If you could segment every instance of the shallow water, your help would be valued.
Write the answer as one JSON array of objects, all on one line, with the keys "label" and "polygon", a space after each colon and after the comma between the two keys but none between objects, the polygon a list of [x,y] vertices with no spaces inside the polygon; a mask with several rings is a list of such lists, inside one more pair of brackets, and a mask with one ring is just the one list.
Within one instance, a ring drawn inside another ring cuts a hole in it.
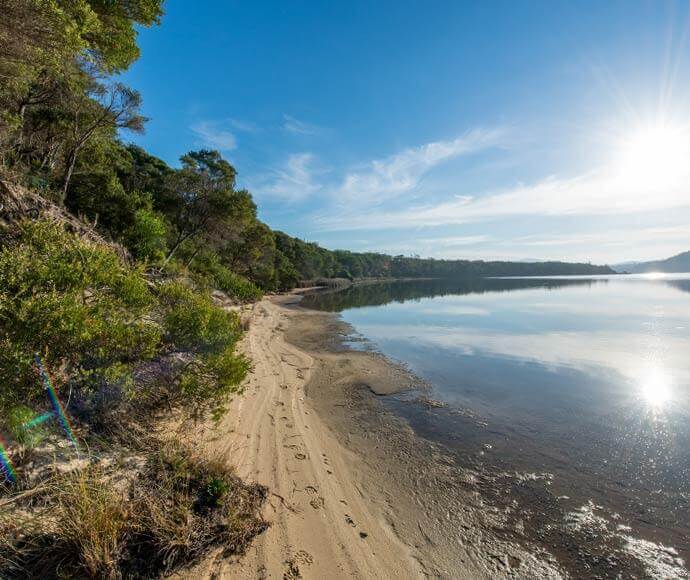
[{"label": "shallow water", "polygon": [[[617,550],[642,563],[639,569],[650,577],[684,577],[690,547],[690,275],[653,276],[637,276],[421,281],[368,285],[306,297],[304,306],[338,312],[365,341],[361,344],[402,362],[431,386],[429,396],[446,406],[410,404],[411,396],[389,398],[385,403],[405,417],[420,434],[442,442],[457,453],[460,461],[493,472],[485,491],[497,504],[504,500],[499,482],[504,474],[522,486],[510,497],[535,514],[532,523],[550,530],[561,525],[564,534],[595,536],[608,545],[609,552]],[[525,493],[524,481],[539,482],[540,488]],[[619,573],[623,568],[613,564],[597,573]],[[575,571],[583,564],[573,555]]]}]

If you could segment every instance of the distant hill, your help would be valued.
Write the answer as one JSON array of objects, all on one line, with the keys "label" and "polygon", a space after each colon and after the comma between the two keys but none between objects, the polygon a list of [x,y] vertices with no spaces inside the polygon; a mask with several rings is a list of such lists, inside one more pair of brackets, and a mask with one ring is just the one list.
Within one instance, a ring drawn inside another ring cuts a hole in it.
[{"label": "distant hill", "polygon": [[662,260],[643,262],[628,262],[614,265],[613,268],[618,272],[640,273],[657,272],[690,273],[690,250]]}]

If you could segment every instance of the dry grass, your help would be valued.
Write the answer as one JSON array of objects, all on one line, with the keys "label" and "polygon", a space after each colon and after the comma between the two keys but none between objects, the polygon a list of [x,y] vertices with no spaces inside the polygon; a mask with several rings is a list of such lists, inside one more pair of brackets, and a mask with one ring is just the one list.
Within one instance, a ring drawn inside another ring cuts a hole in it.
[{"label": "dry grass", "polygon": [[57,479],[47,486],[39,499],[33,498],[34,507],[24,519],[0,517],[0,578],[53,578],[76,577],[105,578],[148,578],[157,577],[196,562],[212,548],[222,546],[228,554],[242,553],[254,537],[268,526],[259,513],[266,496],[266,489],[258,485],[246,486],[223,465],[204,462],[177,445],[152,454],[143,470],[128,481],[116,483],[110,474],[91,468]]},{"label": "dry grass", "polygon": [[0,528],[4,536],[0,546],[0,577],[33,577],[41,571],[48,577],[81,576],[105,578],[118,578],[117,562],[128,531],[128,526],[131,519],[126,498],[102,480],[102,475],[94,468],[55,479],[43,487],[39,497],[31,498],[35,508],[19,519],[0,520]]}]

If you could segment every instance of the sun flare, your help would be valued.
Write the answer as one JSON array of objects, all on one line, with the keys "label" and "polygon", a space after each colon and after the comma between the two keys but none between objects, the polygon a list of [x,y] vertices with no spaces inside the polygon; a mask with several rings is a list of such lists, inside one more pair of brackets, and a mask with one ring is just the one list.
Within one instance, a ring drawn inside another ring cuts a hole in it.
[{"label": "sun flare", "polygon": [[643,377],[640,383],[641,389],[641,395],[645,402],[651,406],[657,408],[662,406],[670,400],[672,392],[669,377],[662,371],[658,369],[650,369]]},{"label": "sun flare", "polygon": [[628,136],[621,140],[617,165],[619,176],[631,184],[642,185],[660,185],[677,183],[688,171],[690,164],[690,134],[681,128],[662,123],[639,128]]}]

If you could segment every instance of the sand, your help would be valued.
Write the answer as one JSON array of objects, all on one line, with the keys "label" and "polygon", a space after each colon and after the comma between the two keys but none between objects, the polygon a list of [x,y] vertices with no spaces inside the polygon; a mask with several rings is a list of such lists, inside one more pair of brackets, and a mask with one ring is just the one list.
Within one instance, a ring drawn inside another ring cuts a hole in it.
[{"label": "sand", "polygon": [[218,556],[190,572],[190,577],[217,576],[231,578],[332,578],[421,577],[421,571],[410,552],[375,510],[364,501],[348,454],[306,400],[305,388],[314,370],[314,358],[286,341],[284,335],[288,314],[279,306],[267,300],[254,306],[248,334],[243,345],[254,366],[244,394],[232,402],[229,412],[218,426],[205,430],[207,452],[214,457],[224,459],[234,466],[241,477],[267,485],[272,493],[264,516],[272,525],[253,545],[248,554],[236,563]]},{"label": "sand", "polygon": [[264,299],[251,308],[249,330],[241,346],[255,364],[242,395],[232,401],[228,413],[218,425],[206,424],[194,433],[195,442],[208,456],[228,462],[242,478],[268,486],[271,493],[264,515],[271,525],[241,558],[225,558],[220,551],[180,576],[191,578],[300,578],[327,579],[350,578],[433,578],[561,577],[553,563],[526,553],[519,545],[499,540],[491,534],[491,527],[500,523],[500,515],[487,510],[473,484],[473,473],[462,470],[433,443],[421,439],[400,419],[382,407],[379,396],[420,386],[413,376],[377,354],[344,348],[341,337],[349,331],[335,315],[301,309],[294,295]]}]

